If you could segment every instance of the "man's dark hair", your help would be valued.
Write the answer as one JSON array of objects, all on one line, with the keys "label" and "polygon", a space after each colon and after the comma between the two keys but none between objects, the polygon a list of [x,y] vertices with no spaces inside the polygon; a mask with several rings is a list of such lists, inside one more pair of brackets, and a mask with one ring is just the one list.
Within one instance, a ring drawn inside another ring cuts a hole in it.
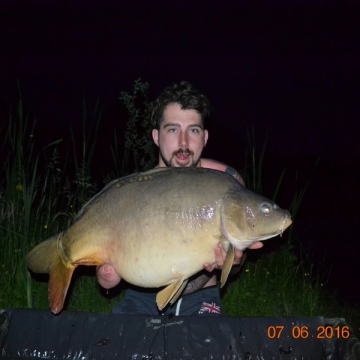
[{"label": "man's dark hair", "polygon": [[152,121],[153,127],[159,130],[161,124],[164,119],[164,111],[167,106],[174,103],[180,105],[181,109],[185,110],[190,109],[196,110],[201,116],[201,123],[204,128],[205,124],[205,119],[210,115],[210,103],[207,97],[199,92],[198,90],[194,89],[190,83],[185,81],[183,81],[170,87],[167,87],[159,97],[154,101],[152,115]]}]

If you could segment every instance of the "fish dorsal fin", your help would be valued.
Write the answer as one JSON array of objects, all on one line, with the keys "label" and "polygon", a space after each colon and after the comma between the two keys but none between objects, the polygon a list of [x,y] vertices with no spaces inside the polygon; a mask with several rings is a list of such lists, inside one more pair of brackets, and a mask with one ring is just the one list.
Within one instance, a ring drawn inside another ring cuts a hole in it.
[{"label": "fish dorsal fin", "polygon": [[150,175],[164,171],[171,169],[167,167],[156,167],[156,168],[148,170],[144,172],[138,173],[138,175]]},{"label": "fish dorsal fin", "polygon": [[230,243],[228,243],[227,249],[227,253],[223,267],[221,273],[221,277],[220,282],[221,288],[223,287],[227,280],[229,274],[233,265],[235,253],[234,252],[234,246]]},{"label": "fish dorsal fin", "polygon": [[[181,287],[185,279],[184,276],[179,276],[173,283],[169,285],[158,293],[156,297],[157,307],[158,305],[159,310],[161,310],[165,308],[165,307],[176,294],[177,296],[177,294],[180,289],[183,290]],[[179,294],[177,297],[180,295],[180,291]]]},{"label": "fish dorsal fin", "polygon": [[104,188],[90,199],[80,210],[72,222],[74,223],[86,213],[89,209],[92,206],[101,199],[104,194],[111,189],[116,188],[121,188],[126,185],[132,183],[151,180],[153,175],[159,172],[169,170],[170,168],[163,167],[165,168],[157,168],[149,170],[144,172],[140,172],[132,174],[113,180],[107,184]]}]

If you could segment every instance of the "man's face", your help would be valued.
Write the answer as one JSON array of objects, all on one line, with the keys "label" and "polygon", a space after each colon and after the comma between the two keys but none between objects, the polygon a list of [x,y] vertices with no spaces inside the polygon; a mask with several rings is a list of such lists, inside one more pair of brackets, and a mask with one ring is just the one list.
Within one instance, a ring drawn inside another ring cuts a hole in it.
[{"label": "man's face", "polygon": [[158,166],[163,167],[177,167],[198,166],[202,151],[206,144],[208,139],[208,131],[204,130],[201,124],[201,116],[197,111],[192,109],[182,110],[179,104],[169,104],[164,111],[164,119],[160,126],[160,130],[153,129],[152,134],[154,142],[159,148],[159,162]]}]

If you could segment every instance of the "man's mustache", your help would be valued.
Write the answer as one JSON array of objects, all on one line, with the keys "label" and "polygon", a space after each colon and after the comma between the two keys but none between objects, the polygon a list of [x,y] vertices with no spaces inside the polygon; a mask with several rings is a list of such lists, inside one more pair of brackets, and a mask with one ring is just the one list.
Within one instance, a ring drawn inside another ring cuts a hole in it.
[{"label": "man's mustache", "polygon": [[194,152],[193,152],[187,148],[185,149],[178,149],[178,150],[173,152],[173,156],[182,155],[189,156],[193,156],[194,154]]}]

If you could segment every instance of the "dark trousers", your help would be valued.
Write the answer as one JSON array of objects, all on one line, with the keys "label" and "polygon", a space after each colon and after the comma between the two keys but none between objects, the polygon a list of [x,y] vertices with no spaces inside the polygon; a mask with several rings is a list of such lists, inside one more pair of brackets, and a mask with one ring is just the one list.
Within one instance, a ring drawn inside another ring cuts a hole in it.
[{"label": "dark trousers", "polygon": [[113,308],[112,313],[123,314],[136,314],[151,315],[155,316],[160,315],[191,316],[202,315],[222,315],[221,310],[221,302],[219,290],[215,285],[211,287],[207,287],[188,295],[185,295],[179,299],[172,305],[166,307],[161,313],[158,309],[156,303],[156,297],[157,291],[149,290],[134,290],[129,288],[125,292],[124,298]]}]

